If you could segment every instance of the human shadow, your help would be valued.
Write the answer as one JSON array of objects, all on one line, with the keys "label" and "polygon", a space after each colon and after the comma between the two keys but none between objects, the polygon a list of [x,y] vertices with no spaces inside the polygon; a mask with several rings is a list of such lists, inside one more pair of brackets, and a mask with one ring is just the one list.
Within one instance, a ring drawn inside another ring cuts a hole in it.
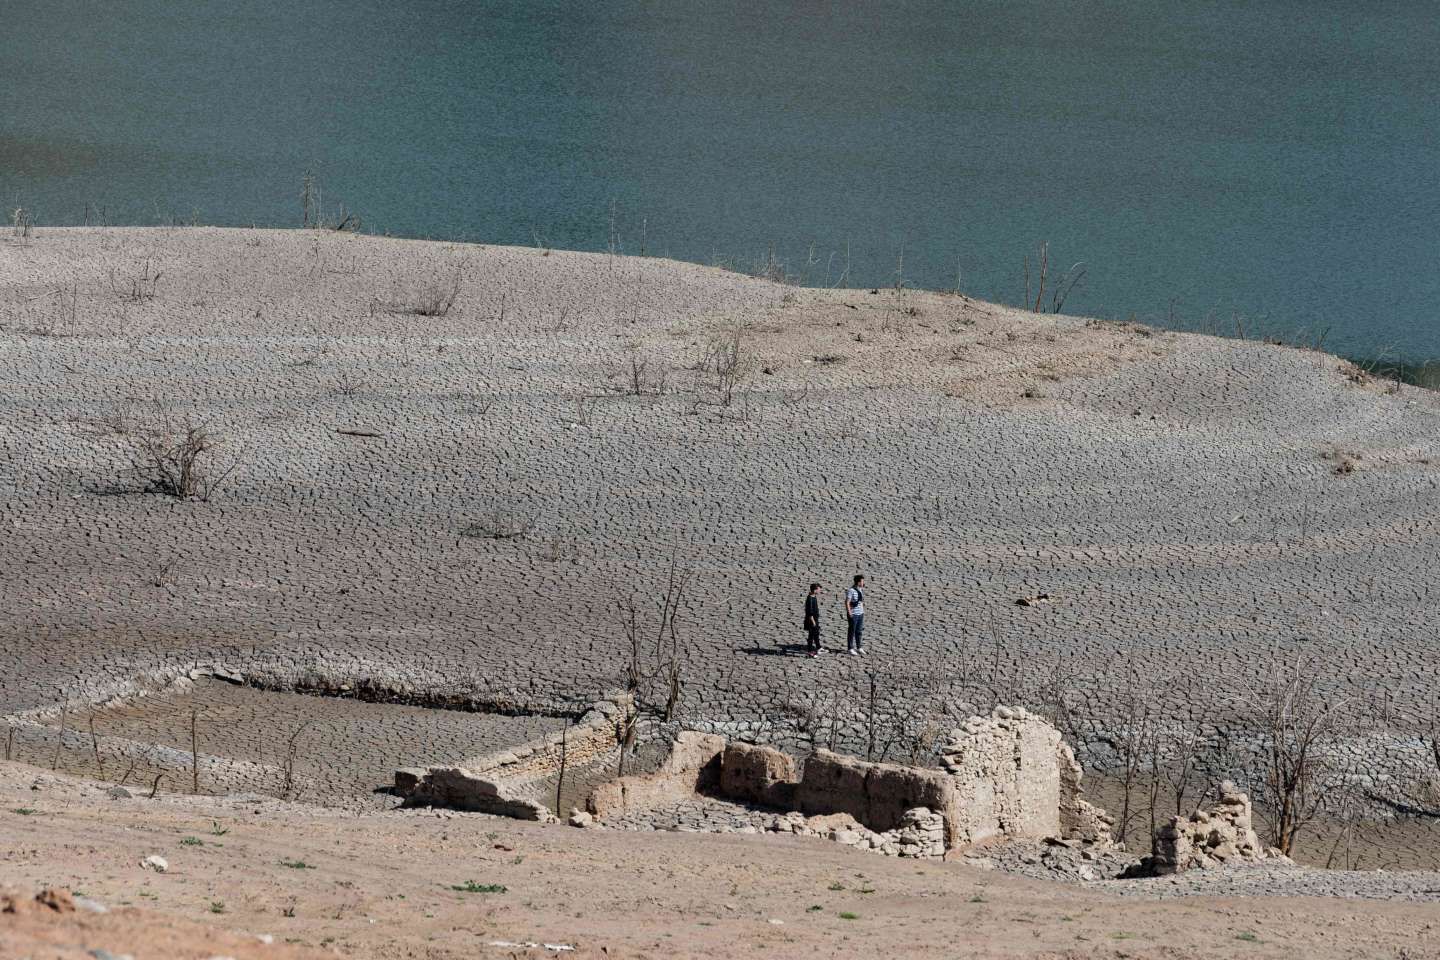
[{"label": "human shadow", "polygon": [[772,647],[756,646],[741,648],[737,648],[737,652],[753,656],[787,656],[802,655],[809,651],[805,644],[779,644]]}]

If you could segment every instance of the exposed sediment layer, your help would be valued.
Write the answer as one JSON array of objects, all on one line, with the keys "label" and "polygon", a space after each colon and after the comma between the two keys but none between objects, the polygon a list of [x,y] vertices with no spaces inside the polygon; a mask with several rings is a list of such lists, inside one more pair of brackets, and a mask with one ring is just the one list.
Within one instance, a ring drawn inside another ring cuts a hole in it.
[{"label": "exposed sediment layer", "polygon": [[[1440,583],[1438,395],[1413,388],[1387,389],[1325,354],[1024,312],[938,293],[799,290],[712,269],[657,260],[299,232],[198,229],[39,230],[28,241],[0,240],[0,713],[122,694],[133,681],[223,660],[297,677],[308,664],[530,709],[616,686],[630,652],[613,614],[617,599],[661,593],[672,552],[694,567],[679,620],[688,645],[680,719],[694,726],[765,739],[771,732],[864,753],[863,713],[947,725],[1000,699],[1033,705],[1047,679],[1062,677],[1079,709],[1103,713],[1130,676],[1162,678],[1160,709],[1223,720],[1246,707],[1242,678],[1278,641],[1309,657],[1339,692],[1392,705],[1392,720],[1430,700],[1440,658],[1433,644],[1434,583]],[[216,465],[235,469],[207,503],[141,492],[125,437],[161,417],[193,419],[224,440]],[[858,566],[869,575],[868,658],[774,656],[801,643],[798,602],[812,578],[826,584],[825,644],[840,644],[836,590]],[[751,367],[727,405],[705,358],[738,327]],[[458,297],[445,315],[421,315],[427,292],[459,275]],[[1082,756],[1089,768],[1106,764],[1099,740]],[[151,290],[128,282],[159,274]]]}]

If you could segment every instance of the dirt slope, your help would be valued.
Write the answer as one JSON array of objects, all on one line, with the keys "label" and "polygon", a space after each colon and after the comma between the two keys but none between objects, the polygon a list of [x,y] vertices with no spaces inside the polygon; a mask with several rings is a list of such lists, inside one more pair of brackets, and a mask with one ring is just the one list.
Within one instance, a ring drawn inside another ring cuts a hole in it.
[{"label": "dirt slope", "polygon": [[[982,872],[953,863],[898,861],[858,853],[827,842],[794,838],[587,831],[425,811],[354,815],[264,799],[175,797],[110,799],[103,786],[0,763],[0,879],[15,887],[67,886],[116,909],[135,905],[154,918],[150,944],[132,948],[138,957],[289,956],[279,950],[246,954],[218,938],[199,951],[173,937],[196,928],[231,930],[248,945],[255,935],[273,936],[275,947],[329,947],[345,956],[456,958],[558,955],[582,957],[1050,957],[1261,958],[1440,957],[1434,904],[1263,898],[1125,902],[1099,893]],[[67,920],[66,935],[90,948],[131,953],[137,913]],[[67,956],[37,949],[31,930],[13,916],[0,914],[0,957]],[[164,874],[141,868],[142,859],[158,853],[170,863]],[[574,946],[574,953],[507,945],[531,943]],[[468,883],[503,886],[504,892],[463,892]]]}]

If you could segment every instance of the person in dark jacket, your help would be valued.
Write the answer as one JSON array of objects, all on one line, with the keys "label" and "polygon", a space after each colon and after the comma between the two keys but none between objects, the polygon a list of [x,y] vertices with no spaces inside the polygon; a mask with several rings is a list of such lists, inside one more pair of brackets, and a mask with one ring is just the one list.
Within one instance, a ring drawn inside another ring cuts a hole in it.
[{"label": "person in dark jacket", "polygon": [[813,582],[810,586],[810,591],[805,601],[804,627],[807,637],[807,653],[809,657],[817,657],[821,649],[820,636],[820,620],[819,593],[821,585]]}]

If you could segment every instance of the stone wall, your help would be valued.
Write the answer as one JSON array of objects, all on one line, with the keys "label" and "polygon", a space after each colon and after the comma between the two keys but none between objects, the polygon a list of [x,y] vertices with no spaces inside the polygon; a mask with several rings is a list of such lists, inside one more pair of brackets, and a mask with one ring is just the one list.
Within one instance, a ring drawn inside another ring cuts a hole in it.
[{"label": "stone wall", "polygon": [[670,754],[657,771],[650,774],[618,778],[598,785],[586,801],[586,810],[591,817],[601,819],[652,809],[682,801],[697,794],[713,790],[720,782],[720,768],[726,743],[723,737],[683,731],[676,739]]},{"label": "stone wall", "polygon": [[789,811],[788,818],[847,817],[860,841],[876,850],[929,839],[939,823],[943,848],[966,847],[992,839],[1063,837],[1095,843],[1108,843],[1111,818],[1082,798],[1080,766],[1057,730],[1043,719],[1018,708],[998,707],[989,717],[974,717],[952,733],[942,752],[944,768],[937,770],[866,761],[817,749],[802,763],[772,747],[726,742],[719,736],[689,732],[678,735],[670,758],[655,775],[622,778],[597,788],[587,804],[588,816],[601,820],[680,802],[700,792],[737,802]]},{"label": "stone wall", "polygon": [[788,810],[795,801],[796,784],[800,779],[796,762],[791,756],[777,749],[742,743],[730,743],[725,747],[720,768],[719,794],[731,800]]},{"label": "stone wall", "polygon": [[[954,780],[941,771],[868,762],[820,750],[806,760],[800,781],[795,790],[796,806],[807,815],[847,813],[868,829],[880,832],[894,830],[901,825],[908,810],[921,807],[941,812],[949,825],[954,819],[957,796]],[[947,844],[954,837],[953,827],[947,827]]]},{"label": "stone wall", "polygon": [[578,770],[616,757],[634,709],[629,695],[616,693],[593,703],[574,725],[531,742],[452,765],[398,769],[395,774],[395,792],[413,805],[433,805],[535,820],[551,820],[551,812],[532,787],[536,782],[558,775],[561,770]]},{"label": "stone wall", "polygon": [[1109,838],[1109,818],[1081,798],[1081,771],[1072,751],[1055,728],[1044,719],[1019,708],[999,706],[987,717],[972,717],[960,728],[953,731],[941,751],[942,765],[954,782],[956,794],[951,823],[954,846],[968,846],[996,838],[1038,838],[1057,835],[1103,842]]}]

